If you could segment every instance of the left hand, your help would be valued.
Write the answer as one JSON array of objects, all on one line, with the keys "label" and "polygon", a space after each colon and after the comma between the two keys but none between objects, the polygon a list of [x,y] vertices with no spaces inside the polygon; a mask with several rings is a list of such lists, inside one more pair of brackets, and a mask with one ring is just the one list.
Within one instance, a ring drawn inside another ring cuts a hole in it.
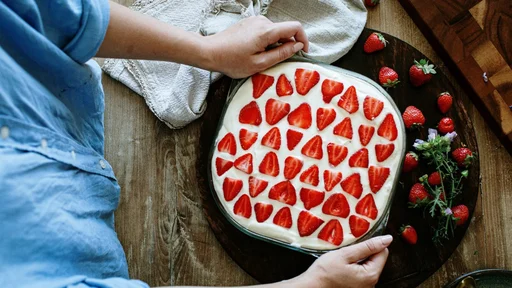
[{"label": "left hand", "polygon": [[[263,16],[254,16],[245,19],[217,34],[205,37],[203,43],[206,56],[209,60],[206,68],[210,70],[221,72],[232,78],[241,78],[246,77],[266,69],[290,57],[300,50],[308,52],[309,44],[306,34],[301,24],[297,21],[293,21],[274,23]],[[266,50],[268,46],[276,43],[282,44],[272,49]]]}]

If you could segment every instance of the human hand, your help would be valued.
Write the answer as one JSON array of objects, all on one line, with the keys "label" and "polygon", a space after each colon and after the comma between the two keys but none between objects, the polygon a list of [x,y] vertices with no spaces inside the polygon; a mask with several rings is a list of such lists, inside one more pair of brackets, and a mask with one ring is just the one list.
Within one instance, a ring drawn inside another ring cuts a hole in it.
[{"label": "human hand", "polygon": [[324,254],[317,260],[313,264],[305,273],[296,278],[297,282],[307,283],[307,287],[325,288],[336,287],[355,287],[359,288],[364,287],[373,287],[377,283],[388,256],[388,247],[393,239],[391,235],[387,235],[373,238],[363,242]]},{"label": "human hand", "polygon": [[[233,78],[239,78],[246,77],[266,69],[290,57],[300,50],[308,51],[309,42],[302,26],[299,22],[293,21],[274,23],[263,16],[253,16],[243,20],[223,31],[211,36],[203,37],[203,46],[208,62],[205,66],[207,69],[221,72]],[[281,43],[281,45],[272,49],[266,50],[268,46],[276,43]]]}]

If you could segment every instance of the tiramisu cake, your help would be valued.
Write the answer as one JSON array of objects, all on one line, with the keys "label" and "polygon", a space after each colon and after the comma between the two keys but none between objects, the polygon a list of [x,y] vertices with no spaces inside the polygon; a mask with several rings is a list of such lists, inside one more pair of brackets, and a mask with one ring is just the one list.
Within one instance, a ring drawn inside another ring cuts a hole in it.
[{"label": "tiramisu cake", "polygon": [[219,129],[211,164],[211,170],[214,188],[222,205],[229,215],[242,226],[255,233],[300,247],[318,250],[329,250],[352,243],[367,234],[384,214],[400,164],[403,145],[401,118],[396,112],[393,105],[380,91],[370,84],[353,76],[310,63],[290,62],[280,64],[264,72],[254,75],[240,87],[229,104]]}]

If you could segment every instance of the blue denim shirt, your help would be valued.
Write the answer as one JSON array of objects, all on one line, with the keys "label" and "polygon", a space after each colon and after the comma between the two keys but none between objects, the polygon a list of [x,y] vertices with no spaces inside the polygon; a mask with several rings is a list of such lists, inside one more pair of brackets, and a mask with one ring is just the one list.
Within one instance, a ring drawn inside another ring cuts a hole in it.
[{"label": "blue denim shirt", "polygon": [[120,189],[110,165],[104,158],[104,130],[103,126],[104,94],[101,85],[101,72],[97,64],[90,60],[98,50],[106,32],[109,18],[108,0],[0,0],[0,287],[148,287],[143,282],[129,279],[125,255],[114,230],[114,212],[118,205]]}]

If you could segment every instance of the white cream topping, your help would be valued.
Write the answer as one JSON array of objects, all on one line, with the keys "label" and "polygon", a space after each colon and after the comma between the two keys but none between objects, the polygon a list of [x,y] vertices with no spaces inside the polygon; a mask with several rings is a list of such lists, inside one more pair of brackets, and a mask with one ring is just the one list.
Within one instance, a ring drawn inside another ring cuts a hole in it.
[{"label": "white cream topping", "polygon": [[[340,246],[345,246],[359,239],[352,235],[349,224],[349,217],[343,218],[322,214],[322,204],[308,210],[325,221],[311,236],[300,237],[296,226],[299,213],[305,209],[299,195],[300,189],[304,187],[319,191],[324,191],[323,171],[327,169],[333,171],[342,171],[343,179],[356,172],[360,173],[363,192],[359,200],[344,191],[338,183],[331,192],[326,192],[324,203],[332,193],[343,192],[350,205],[350,215],[356,215],[370,222],[369,232],[382,215],[392,190],[400,165],[403,137],[400,127],[401,118],[395,111],[389,100],[371,84],[352,76],[309,63],[295,62],[288,62],[277,65],[261,73],[275,77],[273,85],[257,99],[252,97],[253,85],[250,79],[243,84],[229,104],[216,140],[216,145],[229,131],[235,136],[237,147],[235,156],[215,150],[211,164],[214,187],[224,208],[235,221],[255,233],[286,242],[293,246],[321,250],[327,250],[339,247],[317,238],[319,232],[330,219],[338,219],[343,228],[343,241]],[[215,159],[219,157],[232,161],[247,153],[253,153],[253,176],[270,182],[267,188],[255,198],[250,197],[252,206],[258,202],[273,204],[273,213],[264,223],[257,223],[254,211],[249,219],[234,214],[233,207],[241,195],[245,194],[249,195],[248,174],[233,167],[219,177],[215,165]],[[369,189],[368,168],[351,168],[348,163],[350,156],[363,147],[359,141],[358,128],[362,124],[375,126],[375,133],[366,147],[369,152],[369,166],[390,167],[390,175],[381,189],[375,194]],[[286,117],[271,127],[265,120],[265,104],[270,98],[289,103],[292,111],[305,101],[311,106],[313,122],[308,130],[289,125]],[[268,198],[268,192],[275,184],[286,180],[283,175],[285,158],[289,156],[294,156],[303,160],[304,164],[301,171],[291,182],[296,189],[297,203],[291,206]],[[320,81],[309,92],[306,96],[299,95],[296,91],[294,76],[297,68],[314,70],[320,73]],[[258,126],[242,124],[238,121],[240,110],[251,101],[256,101],[262,115],[262,123]],[[373,195],[379,213],[375,220],[355,213],[356,203],[369,193]],[[358,95],[359,109],[356,113],[350,114],[337,105],[339,99],[350,86],[355,86]],[[263,158],[271,150],[278,155],[280,173],[276,178],[260,173],[258,168]],[[305,156],[300,152],[305,143],[316,135],[320,135],[323,140],[323,159],[317,160]],[[321,85],[324,79],[332,79],[343,83],[344,89],[342,93],[335,96],[328,105],[322,100]],[[391,112],[399,132],[396,140],[390,141],[377,135],[377,131],[385,116]],[[348,155],[335,169],[328,162],[327,145],[331,142],[348,147]],[[226,177],[241,179],[243,183],[242,190],[233,201],[226,202],[223,195],[222,184]],[[371,121],[364,116],[363,107],[364,98],[368,95],[384,102],[384,108],[377,118]],[[320,132],[316,125],[316,110],[321,107],[336,109],[336,120]],[[273,127],[280,128],[282,143],[279,151],[261,145],[261,139]],[[273,217],[284,206],[290,207],[292,215],[292,226],[289,230],[273,224]],[[301,173],[313,164],[318,165],[320,181],[317,187],[303,183],[299,179]],[[334,126],[340,123],[347,116],[351,118],[353,131],[352,140],[332,134]],[[285,74],[295,90],[291,96],[278,97],[276,93],[276,84],[280,74]],[[247,150],[243,150],[239,141],[239,131],[242,128],[258,133],[258,140]],[[395,147],[392,155],[382,163],[377,161],[374,148],[375,144],[387,144],[394,143]],[[305,134],[293,151],[288,151],[286,135],[288,128]]]}]

